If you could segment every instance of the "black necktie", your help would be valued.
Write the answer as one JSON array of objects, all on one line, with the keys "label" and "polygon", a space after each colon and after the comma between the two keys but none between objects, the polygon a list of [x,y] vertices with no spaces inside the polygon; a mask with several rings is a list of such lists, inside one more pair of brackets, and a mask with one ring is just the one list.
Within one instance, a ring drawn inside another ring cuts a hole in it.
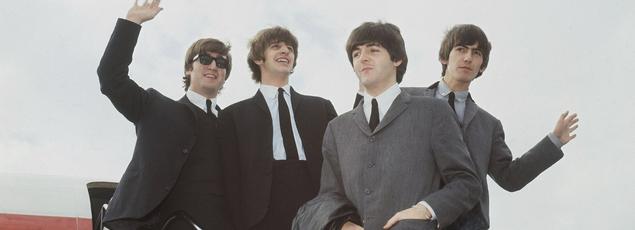
[{"label": "black necktie", "polygon": [[376,99],[372,99],[372,106],[370,119],[369,124],[371,131],[374,131],[375,129],[379,123],[378,104]]},{"label": "black necktie", "polygon": [[450,92],[448,95],[448,102],[451,107],[453,110],[454,112],[455,110],[455,104],[454,106],[455,100],[455,96],[454,92]]},{"label": "black necktie", "polygon": [[210,99],[206,99],[206,111],[207,115],[211,117],[214,116],[215,116],[212,112],[211,108],[212,106],[212,101]]},{"label": "black necktie", "polygon": [[284,89],[279,87],[278,92],[278,107],[280,126],[283,139],[283,142],[286,154],[287,160],[299,160],[298,155],[291,124],[289,109],[286,102],[284,98]]}]

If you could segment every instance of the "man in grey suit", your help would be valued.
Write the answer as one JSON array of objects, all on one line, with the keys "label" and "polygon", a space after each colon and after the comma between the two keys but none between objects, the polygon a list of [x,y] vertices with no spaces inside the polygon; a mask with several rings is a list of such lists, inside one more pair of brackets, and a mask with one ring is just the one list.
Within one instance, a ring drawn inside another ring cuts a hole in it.
[{"label": "man in grey suit", "polygon": [[519,158],[512,160],[512,154],[505,142],[503,129],[500,121],[477,105],[469,92],[469,87],[474,80],[480,76],[487,67],[491,45],[483,31],[477,26],[468,24],[455,26],[446,33],[439,52],[439,59],[442,65],[442,80],[435,83],[427,88],[404,88],[404,90],[414,95],[420,95],[437,98],[447,101],[456,112],[452,115],[458,119],[461,125],[464,140],[467,145],[483,188],[483,193],[480,198],[480,202],[471,210],[463,215],[447,229],[489,229],[488,190],[486,177],[488,173],[498,185],[508,191],[516,191],[521,189],[545,170],[564,156],[560,148],[577,136],[571,133],[577,128],[577,115],[566,112],[559,117],[554,130],[541,140],[531,149]]},{"label": "man in grey suit", "polygon": [[451,108],[442,101],[430,98],[412,96],[401,91],[397,83],[403,78],[408,61],[403,40],[398,27],[389,23],[375,23],[367,22],[352,31],[346,46],[347,54],[357,76],[366,90],[364,102],[353,110],[336,118],[329,123],[324,136],[322,177],[318,196],[300,208],[294,222],[293,229],[363,229],[434,229],[449,225],[461,214],[471,209],[481,196],[481,184],[476,176],[457,122],[453,117]]}]

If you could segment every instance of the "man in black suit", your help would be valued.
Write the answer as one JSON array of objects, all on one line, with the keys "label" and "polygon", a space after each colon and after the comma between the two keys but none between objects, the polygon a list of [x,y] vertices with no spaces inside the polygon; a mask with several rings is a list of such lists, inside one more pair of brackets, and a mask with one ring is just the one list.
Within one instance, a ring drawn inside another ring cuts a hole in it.
[{"label": "man in black suit", "polygon": [[[101,90],[111,101],[117,110],[135,125],[137,140],[133,156],[110,202],[103,223],[111,229],[159,229],[175,213],[186,213],[196,224],[205,229],[215,229],[224,228],[224,200],[219,147],[216,136],[218,132],[216,97],[230,73],[231,65],[230,47],[218,40],[212,38],[200,39],[189,48],[186,54],[183,80],[185,85],[186,95],[177,101],[168,98],[152,88],[145,90],[128,77],[128,66],[131,62],[134,48],[143,22],[150,20],[160,13],[159,0],[139,4],[135,3],[128,13],[126,19],[119,19],[98,68],[98,72]],[[177,224],[169,229],[188,229]]]},{"label": "man in black suit", "polygon": [[321,149],[322,140],[327,123],[337,115],[330,101],[317,97],[298,94],[289,84],[289,77],[295,67],[298,51],[298,42],[294,35],[285,28],[274,27],[261,30],[250,43],[248,61],[254,81],[260,84],[260,88],[253,97],[233,104],[221,112],[220,119],[222,134],[221,141],[228,202],[232,212],[234,225],[238,229],[290,229],[292,219],[301,205],[315,196],[319,188],[320,170],[322,162]]}]

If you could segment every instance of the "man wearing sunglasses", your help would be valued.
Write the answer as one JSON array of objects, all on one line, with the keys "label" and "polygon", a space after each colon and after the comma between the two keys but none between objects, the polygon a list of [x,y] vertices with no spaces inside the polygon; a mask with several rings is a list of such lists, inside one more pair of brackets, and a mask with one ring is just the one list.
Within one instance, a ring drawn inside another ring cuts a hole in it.
[{"label": "man wearing sunglasses", "polygon": [[298,52],[298,42],[294,35],[285,28],[275,27],[261,30],[250,43],[248,62],[254,81],[261,86],[254,96],[231,105],[221,112],[220,119],[222,133],[221,142],[227,187],[227,199],[232,212],[235,228],[243,230],[255,230],[290,229],[292,219],[301,205],[316,195],[319,187],[321,163],[321,143],[327,123],[337,115],[330,101],[318,97],[302,95],[289,85],[289,78],[296,64]]},{"label": "man wearing sunglasses", "polygon": [[128,66],[132,61],[132,56],[142,23],[155,17],[163,9],[159,6],[160,0],[139,4],[135,3],[128,13],[126,19],[119,19],[98,68],[98,73],[102,93],[106,95],[120,113],[135,125],[137,140],[132,158],[110,202],[104,218],[104,224],[111,229],[161,229],[166,222],[176,214],[186,215],[193,223],[175,222],[166,229],[191,229],[192,223],[203,229],[222,229],[224,225],[224,200],[219,147],[216,136],[218,132],[217,117],[219,108],[216,104],[216,98],[231,70],[230,47],[221,41],[211,38],[199,39],[186,52],[183,78],[185,94],[180,100],[176,101],[166,97],[152,88],[145,90],[128,77]]}]

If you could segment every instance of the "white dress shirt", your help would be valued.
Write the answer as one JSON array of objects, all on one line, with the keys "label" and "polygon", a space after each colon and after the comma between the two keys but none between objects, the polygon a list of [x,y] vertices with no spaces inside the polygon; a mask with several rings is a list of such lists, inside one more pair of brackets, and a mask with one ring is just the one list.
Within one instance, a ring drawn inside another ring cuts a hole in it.
[{"label": "white dress shirt", "polygon": [[372,107],[372,102],[371,104],[372,99],[376,99],[378,104],[379,119],[380,123],[383,118],[388,110],[395,99],[401,92],[401,90],[398,84],[394,84],[394,85],[387,89],[379,95],[377,97],[373,97],[365,93],[362,93],[364,100],[363,107],[367,122],[370,122],[370,118]]},{"label": "white dress shirt", "polygon": [[[274,160],[286,160],[286,153],[284,147],[283,139],[281,131],[280,120],[278,112],[278,87],[261,84],[260,91],[263,95],[267,104],[272,120],[272,124],[273,132],[272,137],[273,156]],[[289,84],[282,87],[284,90],[284,98],[290,111],[289,111],[292,129],[295,142],[298,153],[299,160],[306,160],[306,156],[296,123],[292,105]]]},{"label": "white dress shirt", "polygon": [[[186,92],[186,96],[190,102],[201,109],[206,113],[207,111],[207,106],[206,102],[207,98],[189,89]],[[217,100],[216,98],[212,98],[210,99],[212,103],[211,108],[212,113],[216,116],[218,116],[218,112],[216,108],[217,104]]]},{"label": "white dress shirt", "polygon": [[[470,91],[466,90],[464,91],[454,91],[455,95],[454,108],[455,112],[460,123],[463,124],[464,116],[466,105],[466,101]],[[438,86],[438,90],[436,90],[435,97],[436,98],[448,101],[448,96],[452,91],[446,83],[442,80],[440,80]]]}]

